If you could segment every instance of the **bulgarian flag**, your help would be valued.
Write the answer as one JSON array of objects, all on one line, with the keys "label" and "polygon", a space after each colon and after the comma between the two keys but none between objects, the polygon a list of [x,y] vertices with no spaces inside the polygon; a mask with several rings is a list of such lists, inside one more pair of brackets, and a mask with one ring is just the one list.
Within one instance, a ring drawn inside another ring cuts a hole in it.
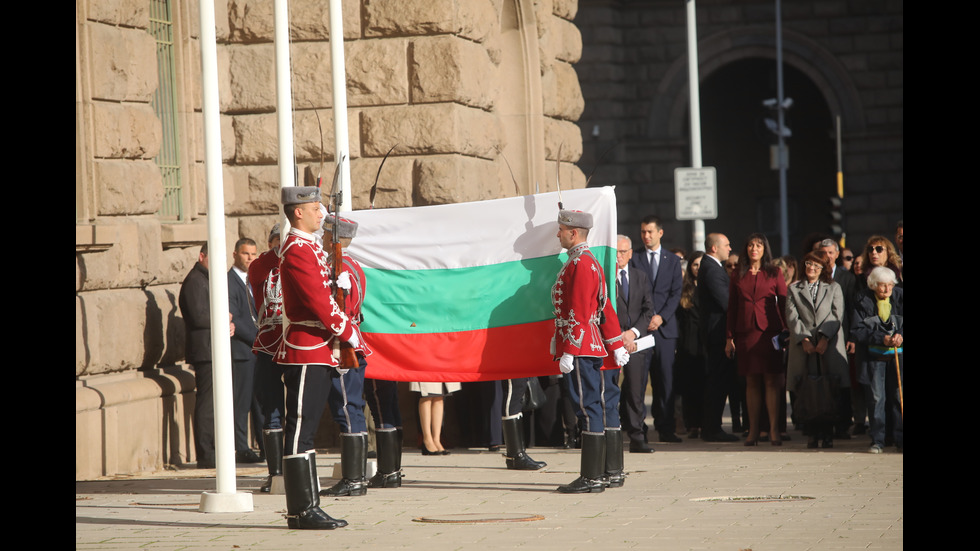
[{"label": "bulgarian flag", "polygon": [[[368,359],[366,377],[388,380],[430,382],[473,382],[558,374],[558,365],[549,351],[555,321],[549,293],[567,256],[557,238],[558,193],[543,194],[467,203],[394,209],[353,211],[349,214],[360,226],[348,253],[362,265],[367,281],[361,328],[372,354]],[[591,251],[604,269],[610,293],[614,292],[617,216],[614,187],[569,190],[562,193],[564,208],[592,213],[595,222],[588,239]]]}]

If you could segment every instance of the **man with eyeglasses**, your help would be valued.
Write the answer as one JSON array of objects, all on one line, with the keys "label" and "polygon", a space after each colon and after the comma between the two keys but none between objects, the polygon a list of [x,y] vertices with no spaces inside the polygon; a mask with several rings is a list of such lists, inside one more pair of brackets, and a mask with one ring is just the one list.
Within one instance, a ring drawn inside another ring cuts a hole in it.
[{"label": "man with eyeglasses", "polygon": [[629,449],[631,453],[651,453],[655,451],[647,444],[645,420],[646,413],[644,400],[647,382],[649,351],[636,352],[635,340],[648,334],[648,327],[653,315],[653,300],[647,275],[642,270],[629,265],[633,252],[630,238],[619,234],[617,242],[617,261],[616,288],[617,312],[625,348],[630,354],[630,360],[623,368],[623,381],[620,414],[623,426],[629,439]]},{"label": "man with eyeglasses", "polygon": [[[824,251],[828,256],[832,271],[832,278],[841,288],[844,300],[844,311],[842,315],[842,322],[845,336],[850,335],[851,325],[851,315],[854,304],[854,296],[856,291],[857,279],[851,272],[837,265],[837,260],[839,256],[839,245],[835,240],[828,238],[814,244],[814,251]],[[851,435],[848,431],[853,415],[855,426],[863,426],[866,412],[865,402],[862,390],[854,387],[843,389],[842,419],[835,427],[834,439],[849,439]],[[855,343],[848,340],[846,348],[848,354],[855,354]]]}]

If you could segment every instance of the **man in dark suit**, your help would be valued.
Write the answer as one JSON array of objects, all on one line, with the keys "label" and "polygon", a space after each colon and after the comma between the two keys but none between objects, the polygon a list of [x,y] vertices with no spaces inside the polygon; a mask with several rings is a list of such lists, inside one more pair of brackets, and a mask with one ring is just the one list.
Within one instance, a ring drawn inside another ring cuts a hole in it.
[{"label": "man in dark suit", "polygon": [[663,229],[660,219],[654,216],[648,216],[641,221],[640,232],[644,247],[637,249],[629,264],[647,274],[653,301],[653,315],[647,327],[648,331],[654,335],[655,343],[648,360],[653,395],[652,414],[660,442],[682,442],[675,434],[676,423],[674,413],[675,400],[674,383],[674,363],[678,334],[678,324],[675,314],[680,302],[683,276],[679,258],[661,245]]},{"label": "man in dark suit", "polygon": [[[233,255],[233,265],[227,274],[228,281],[229,307],[235,329],[231,338],[234,417],[236,460],[245,463],[254,463],[262,461],[251,449],[248,440],[248,424],[249,412],[253,405],[253,386],[256,358],[252,348],[257,332],[255,304],[247,280],[248,267],[257,255],[257,246],[251,238],[241,238],[236,243]],[[257,429],[261,429],[262,423],[257,418]]]},{"label": "man in dark suit", "polygon": [[706,367],[705,396],[703,410],[702,439],[711,442],[730,442],[739,440],[737,436],[724,432],[721,427],[725,400],[734,383],[736,370],[735,363],[725,355],[726,329],[730,279],[724,267],[724,263],[728,258],[731,248],[728,238],[719,232],[707,235],[705,242],[705,252],[698,274],[698,297],[703,336],[707,353]]},{"label": "man in dark suit", "polygon": [[631,240],[627,236],[619,234],[617,244],[617,261],[616,286],[617,313],[625,346],[630,355],[630,360],[623,368],[623,393],[620,404],[620,416],[630,442],[629,447],[631,453],[650,453],[655,451],[647,444],[645,418],[645,405],[644,401],[647,382],[649,351],[636,352],[635,339],[648,334],[648,327],[653,314],[653,301],[648,279],[646,273],[628,264],[633,255]]},{"label": "man in dark suit", "polygon": [[195,372],[195,406],[193,423],[195,444],[195,455],[198,468],[215,468],[214,411],[212,385],[211,323],[209,293],[209,268],[207,243],[200,249],[198,261],[182,282],[179,293],[179,306],[185,329],[185,360]]}]

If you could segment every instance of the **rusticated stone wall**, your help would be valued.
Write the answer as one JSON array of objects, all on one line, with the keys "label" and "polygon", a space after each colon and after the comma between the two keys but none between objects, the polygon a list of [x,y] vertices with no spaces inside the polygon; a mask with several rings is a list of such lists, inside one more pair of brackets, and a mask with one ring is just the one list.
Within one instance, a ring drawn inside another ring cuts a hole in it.
[{"label": "rusticated stone wall", "polygon": [[[190,418],[193,407],[193,376],[183,364],[183,323],[176,303],[180,284],[207,238],[197,1],[173,1],[183,219],[175,221],[157,215],[163,203],[162,176],[154,160],[162,146],[161,124],[150,103],[158,86],[156,52],[146,0],[76,0],[76,479],[132,472],[194,461]],[[343,8],[353,199],[354,210],[368,207],[368,192],[385,152],[396,146],[380,177],[377,208],[473,201],[553,189],[560,150],[562,187],[584,187],[585,177],[574,164],[582,154],[582,136],[575,123],[585,107],[574,66],[581,55],[581,37],[575,23],[577,0],[344,0]],[[279,215],[272,2],[267,0],[219,0],[216,4],[226,239],[226,253],[238,237],[252,237],[263,251],[266,232]],[[332,173],[334,144],[327,4],[320,0],[293,0],[289,2],[295,155],[302,185],[305,172],[317,172],[322,149],[316,115],[321,119],[325,175]]]}]

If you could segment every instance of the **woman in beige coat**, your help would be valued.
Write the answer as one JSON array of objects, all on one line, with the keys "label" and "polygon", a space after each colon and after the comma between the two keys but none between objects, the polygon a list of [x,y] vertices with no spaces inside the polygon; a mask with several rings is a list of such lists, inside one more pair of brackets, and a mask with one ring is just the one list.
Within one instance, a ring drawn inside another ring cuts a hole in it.
[{"label": "woman in beige coat", "polygon": [[[803,278],[789,286],[786,307],[786,321],[790,334],[787,371],[787,389],[795,392],[801,381],[809,374],[816,374],[818,365],[822,370],[822,374],[831,378],[841,389],[849,386],[848,367],[842,323],[844,315],[844,300],[841,288],[831,277],[831,268],[827,254],[822,251],[815,251],[805,254],[803,265]],[[804,433],[809,436],[807,448],[816,448],[818,441],[822,439],[824,449],[833,447],[834,421],[817,423],[804,423]]]}]

